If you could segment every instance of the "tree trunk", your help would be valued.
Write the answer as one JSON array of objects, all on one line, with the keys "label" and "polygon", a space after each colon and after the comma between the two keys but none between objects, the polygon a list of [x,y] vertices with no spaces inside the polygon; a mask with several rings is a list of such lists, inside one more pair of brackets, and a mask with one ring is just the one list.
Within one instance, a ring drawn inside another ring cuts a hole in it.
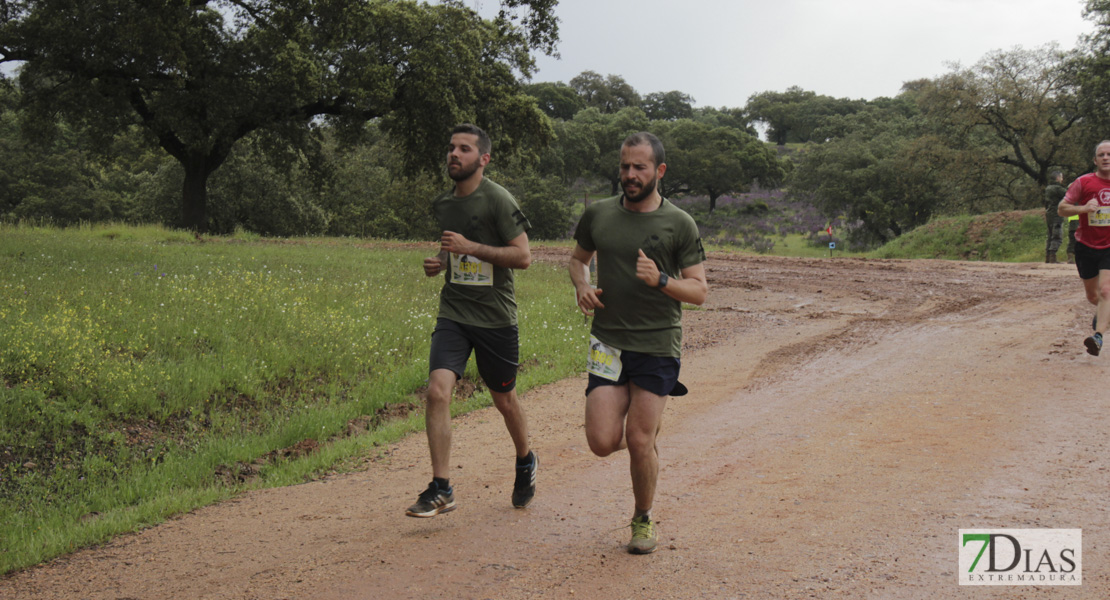
[{"label": "tree trunk", "polygon": [[720,197],[721,193],[715,193],[711,191],[709,193],[709,213],[711,214],[715,210],[717,199]]},{"label": "tree trunk", "polygon": [[182,206],[182,226],[201,234],[208,233],[207,196],[207,181],[212,171],[208,167],[204,158],[190,160],[183,164],[185,174],[183,187]]}]

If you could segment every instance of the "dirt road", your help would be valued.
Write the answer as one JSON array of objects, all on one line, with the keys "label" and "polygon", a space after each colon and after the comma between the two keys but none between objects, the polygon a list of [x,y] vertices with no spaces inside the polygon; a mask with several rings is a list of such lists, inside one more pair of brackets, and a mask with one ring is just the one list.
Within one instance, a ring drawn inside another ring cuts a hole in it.
[{"label": "dirt road", "polygon": [[[650,556],[631,556],[624,551],[632,505],[626,453],[598,459],[587,450],[582,429],[584,378],[568,380],[531,391],[524,398],[541,463],[538,497],[526,511],[510,508],[511,444],[496,411],[489,409],[456,420],[453,480],[460,509],[429,520],[405,518],[402,513],[428,481],[424,436],[405,438],[361,471],[289,488],[259,491],[0,581],[0,599],[262,599],[777,598],[1110,598],[1108,491],[1110,354],[1090,358],[1081,346],[1092,315],[1072,266],[1054,265],[713,256],[707,265],[711,288],[706,307],[686,313],[687,345],[682,378],[693,393],[669,402],[660,445],[661,475],[655,513],[661,529],[661,550]],[[1082,528],[1084,579],[1082,587],[961,587],[956,584],[959,528]],[[539,250],[541,257],[561,259],[563,251]]]}]

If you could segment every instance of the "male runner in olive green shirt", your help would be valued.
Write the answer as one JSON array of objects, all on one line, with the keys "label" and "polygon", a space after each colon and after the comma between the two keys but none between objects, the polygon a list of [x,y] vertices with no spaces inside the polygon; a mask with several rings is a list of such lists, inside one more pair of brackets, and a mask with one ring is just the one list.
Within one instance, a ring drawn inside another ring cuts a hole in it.
[{"label": "male runner in olive green shirt", "polygon": [[[623,195],[593,203],[584,213],[575,232],[576,245],[568,266],[578,305],[584,314],[594,316],[589,349],[585,432],[591,450],[600,457],[628,447],[635,503],[629,552],[640,554],[653,553],[658,543],[651,512],[658,475],[658,455],[655,443],[667,397],[687,393],[678,380],[681,344],[681,302],[702,305],[708,290],[703,264],[705,256],[696,225],[690,216],[660,196],[656,184],[666,171],[664,149],[658,138],[647,132],[632,135],[621,144],[620,173]],[[598,287],[590,285],[588,265],[596,252]]]},{"label": "male runner in olive green shirt", "polygon": [[490,160],[491,141],[485,131],[468,123],[453,128],[447,155],[448,174],[455,182],[454,188],[434,200],[431,208],[441,229],[440,254],[423,260],[424,273],[430,277],[443,273],[445,282],[441,291],[439,314],[432,337],[425,421],[434,479],[405,514],[415,517],[430,517],[455,509],[455,498],[449,480],[451,436],[450,403],[455,383],[462,375],[472,350],[478,370],[506,424],[516,450],[516,477],[512,498],[513,506],[523,509],[534,497],[537,460],[529,445],[526,417],[515,390],[519,347],[512,269],[527,269],[531,260],[527,231],[531,226],[510,193],[484,177],[484,169]]}]

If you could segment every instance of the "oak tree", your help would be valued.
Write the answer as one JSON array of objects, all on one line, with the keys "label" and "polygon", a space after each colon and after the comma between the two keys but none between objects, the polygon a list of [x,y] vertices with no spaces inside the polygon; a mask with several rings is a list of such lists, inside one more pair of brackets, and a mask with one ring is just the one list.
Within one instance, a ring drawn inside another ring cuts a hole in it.
[{"label": "oak tree", "polygon": [[367,120],[377,120],[395,138],[409,169],[432,168],[440,163],[446,130],[459,121],[474,121],[487,128],[500,146],[513,148],[547,139],[551,126],[530,97],[521,92],[518,75],[529,76],[534,68],[531,51],[553,52],[557,37],[556,0],[502,0],[499,16],[487,21],[456,0],[430,4],[401,0],[10,0],[0,5],[0,62],[21,62],[19,82],[27,98],[43,111],[80,115],[112,131],[138,122],[183,167],[182,224],[202,232],[208,227],[207,184],[210,175],[224,163],[236,142],[263,128],[295,141],[305,139],[324,118],[345,131],[357,131]]}]

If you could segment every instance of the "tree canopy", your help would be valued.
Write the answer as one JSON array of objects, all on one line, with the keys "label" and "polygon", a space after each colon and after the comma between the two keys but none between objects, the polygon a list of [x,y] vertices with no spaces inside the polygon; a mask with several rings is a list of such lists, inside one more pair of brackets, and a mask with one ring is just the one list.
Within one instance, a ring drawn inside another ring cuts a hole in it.
[{"label": "tree canopy", "polygon": [[[569,81],[528,83],[535,51],[552,53],[557,36],[556,0],[501,0],[499,16],[483,20],[461,0],[420,3],[410,0],[86,0],[11,0],[0,4],[0,62],[22,61],[17,80],[0,77],[0,157],[9,168],[0,174],[0,219],[47,218],[63,223],[102,219],[153,220],[224,232],[240,227],[276,236],[308,233],[426,237],[421,200],[445,185],[440,150],[449,126],[468,120],[485,127],[495,143],[490,173],[544,222],[543,237],[566,235],[572,193],[619,192],[618,155],[621,140],[635,131],[652,131],[664,140],[670,167],[660,189],[688,203],[708,196],[708,216],[722,196],[786,184],[788,200],[820,207],[824,218],[845,223],[844,235],[859,246],[881,244],[939,214],[1020,209],[1038,206],[1049,172],[1061,168],[1069,178],[1090,170],[1091,148],[1110,131],[1110,0],[1087,0],[1085,14],[1095,28],[1075,52],[1052,47],[992,51],[970,67],[956,65],[939,77],[908,81],[897,96],[864,101],[827,96],[797,87],[754,94],[739,107],[694,107],[694,98],[679,89],[642,94],[620,75],[584,71]],[[723,222],[737,202],[711,216]],[[752,123],[761,124],[770,143],[762,143]]]},{"label": "tree canopy", "polygon": [[667,92],[655,92],[647,94],[644,98],[641,106],[649,119],[654,120],[675,120],[693,117],[694,113],[693,104],[695,99],[689,95],[679,91],[675,90]]},{"label": "tree canopy", "polygon": [[1084,16],[1095,25],[1095,30],[1085,37],[1081,53],[1077,54],[1069,63],[1069,72],[1078,88],[1077,92],[1079,107],[1084,116],[1086,133],[1085,140],[1090,147],[1099,140],[1110,138],[1110,115],[1105,108],[1110,105],[1110,0],[1087,0],[1084,11]]},{"label": "tree canopy", "polygon": [[207,180],[226,161],[234,145],[250,133],[268,128],[292,140],[306,140],[321,117],[352,131],[374,118],[395,138],[410,170],[438,164],[445,131],[459,121],[474,121],[486,127],[502,147],[515,148],[547,139],[550,124],[520,88],[516,74],[529,75],[533,68],[531,50],[552,52],[557,39],[556,0],[504,0],[499,18],[487,22],[455,0],[433,5],[408,1],[260,0],[12,0],[0,12],[0,62],[23,61],[19,80],[27,99],[44,112],[62,111],[115,130],[138,122],[184,169],[182,224],[201,231],[208,227]]},{"label": "tree canopy", "polygon": [[877,108],[839,117],[828,127],[843,133],[824,143],[810,145],[799,152],[798,165],[791,177],[790,196],[797,200],[813,202],[830,218],[844,217],[851,228],[848,235],[853,241],[868,245],[887,242],[916,226],[926,223],[943,201],[943,173],[934,168],[935,162],[929,155],[933,148],[926,124],[917,116],[905,116],[898,108]]},{"label": "tree canopy", "polygon": [[766,188],[778,187],[786,175],[785,161],[780,161],[776,152],[743,130],[725,126],[717,126],[689,119],[682,119],[662,129],[661,134],[667,151],[668,175],[664,180],[668,190],[707,195],[709,202],[709,212],[715,210],[718,198],[725,194],[745,191],[755,182]]},{"label": "tree canopy", "polygon": [[1078,155],[1082,146],[1081,114],[1075,87],[1066,67],[1067,55],[1053,45],[1035,49],[1016,48],[1008,51],[993,51],[969,69],[957,68],[923,87],[920,102],[926,114],[946,130],[949,137],[955,139],[980,132],[986,136],[976,144],[977,149],[999,163],[1016,169],[1039,188],[1048,183],[1050,170],[1063,166],[1076,170],[1084,162]]},{"label": "tree canopy", "polygon": [[581,110],[587,107],[586,101],[581,97],[575,89],[562,82],[542,82],[524,85],[524,92],[535,98],[539,108],[551,118],[566,120],[571,119]]},{"label": "tree canopy", "polygon": [[640,94],[621,76],[611,74],[605,77],[593,71],[585,71],[570,80],[569,85],[576,90],[587,106],[599,109],[602,113],[615,113],[625,108],[640,107],[642,100]]},{"label": "tree canopy", "polygon": [[853,113],[865,105],[864,101],[820,95],[793,85],[783,92],[775,92],[771,91],[754,94],[748,99],[747,109],[749,117],[754,121],[762,123],[767,127],[767,140],[782,145],[792,142],[805,142],[813,140],[813,132],[827,117]]}]

